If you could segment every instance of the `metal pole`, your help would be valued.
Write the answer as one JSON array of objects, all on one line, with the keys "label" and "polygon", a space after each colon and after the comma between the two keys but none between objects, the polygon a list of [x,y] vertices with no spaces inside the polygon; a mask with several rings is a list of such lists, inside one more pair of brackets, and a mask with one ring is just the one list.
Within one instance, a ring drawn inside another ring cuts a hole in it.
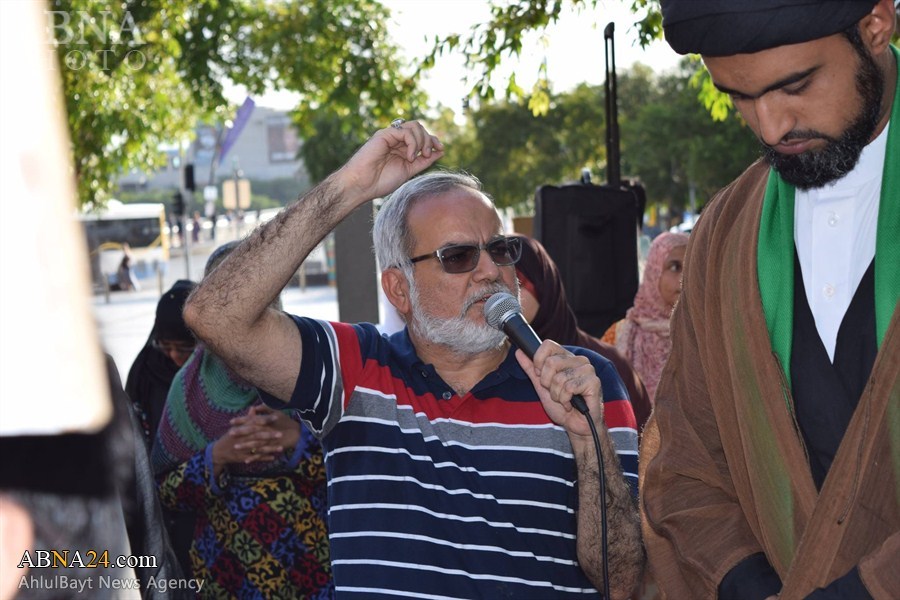
[{"label": "metal pole", "polygon": [[335,230],[335,266],[338,295],[339,320],[343,322],[364,322],[377,323],[379,319],[378,288],[379,279],[375,257],[372,251],[372,241],[371,228],[374,215],[374,204],[367,203],[353,211]]},{"label": "metal pole", "polygon": [[235,238],[240,239],[243,234],[243,212],[240,194],[240,188],[239,181],[242,173],[238,165],[237,159],[233,159],[233,175],[235,194],[235,201],[236,205],[235,212]]},{"label": "metal pole", "polygon": [[185,163],[184,158],[183,143],[179,143],[179,153],[181,160],[181,166],[182,170],[179,187],[179,192],[182,196],[184,206],[184,210],[180,220],[180,228],[182,243],[182,250],[184,255],[185,265],[185,279],[191,280],[190,269],[190,249],[189,238],[187,230],[187,222],[191,204],[186,190],[184,176],[184,167]]},{"label": "metal pole", "polygon": [[621,182],[620,163],[620,148],[617,109],[617,86],[614,43],[614,23],[610,22],[605,28],[604,35],[606,54],[606,80],[605,84],[607,121],[607,164],[608,184],[615,187],[619,186]]},{"label": "metal pole", "polygon": [[191,279],[190,270],[190,247],[189,236],[187,230],[187,224],[188,220],[187,215],[187,203],[185,200],[185,214],[180,217],[180,224],[182,243],[182,249],[184,257],[185,267],[185,278],[189,280]]}]

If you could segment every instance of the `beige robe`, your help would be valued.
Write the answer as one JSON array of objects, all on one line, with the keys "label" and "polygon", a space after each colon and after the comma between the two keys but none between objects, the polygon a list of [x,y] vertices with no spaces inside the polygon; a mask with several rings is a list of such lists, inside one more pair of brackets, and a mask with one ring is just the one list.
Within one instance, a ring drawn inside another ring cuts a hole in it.
[{"label": "beige robe", "polygon": [[673,349],[658,388],[655,411],[644,432],[641,450],[641,512],[650,568],[662,592],[671,600],[714,598],[722,578],[737,564],[753,553],[764,552],[784,583],[780,600],[799,599],[859,566],[861,578],[875,599],[900,599],[900,335],[900,310],[895,309],[866,387],[819,495],[812,479],[801,434],[793,416],[793,400],[778,360],[772,350],[760,297],[757,273],[757,242],[768,167],[759,162],[717,196],[704,213],[687,249],[684,290],[672,320]]}]

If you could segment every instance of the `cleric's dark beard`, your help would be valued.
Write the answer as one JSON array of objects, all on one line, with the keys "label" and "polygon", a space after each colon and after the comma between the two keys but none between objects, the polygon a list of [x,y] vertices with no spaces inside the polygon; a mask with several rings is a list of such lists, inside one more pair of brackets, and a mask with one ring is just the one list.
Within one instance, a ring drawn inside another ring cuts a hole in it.
[{"label": "cleric's dark beard", "polygon": [[785,136],[784,141],[816,137],[825,139],[827,143],[824,148],[795,155],[785,155],[764,144],[763,149],[764,157],[785,181],[802,190],[824,186],[843,177],[855,167],[862,151],[869,142],[876,127],[881,109],[882,96],[885,84],[883,75],[868,52],[856,51],[861,58],[861,67],[856,76],[856,88],[862,100],[859,114],[845,131],[837,139],[814,131],[794,131]]}]

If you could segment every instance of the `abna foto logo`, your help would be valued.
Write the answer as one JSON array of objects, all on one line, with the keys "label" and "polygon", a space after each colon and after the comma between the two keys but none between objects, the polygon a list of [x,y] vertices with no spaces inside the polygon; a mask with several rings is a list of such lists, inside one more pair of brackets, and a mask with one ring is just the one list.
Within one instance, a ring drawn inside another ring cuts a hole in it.
[{"label": "abna foto logo", "polygon": [[[144,43],[140,32],[130,11],[126,11],[121,19],[117,19],[111,11],[104,11],[94,14],[83,11],[45,11],[47,18],[47,30],[48,42],[55,47],[64,46],[67,50],[62,60],[69,70],[80,70],[90,63],[97,65],[103,71],[111,70],[122,64],[131,71],[141,70],[147,62],[144,54],[136,48]],[[98,43],[105,48],[94,50],[86,47]]]}]

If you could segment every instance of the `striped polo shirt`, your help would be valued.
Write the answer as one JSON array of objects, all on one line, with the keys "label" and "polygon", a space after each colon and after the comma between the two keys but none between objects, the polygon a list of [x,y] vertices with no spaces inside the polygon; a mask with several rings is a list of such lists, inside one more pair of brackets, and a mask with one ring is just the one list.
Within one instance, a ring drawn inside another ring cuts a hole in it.
[{"label": "striped polo shirt", "polygon": [[[405,330],[388,337],[380,335],[374,326],[323,322],[294,316],[302,338],[302,366],[290,404],[322,440],[328,479],[329,524],[333,572],[338,595],[372,598],[590,598],[600,596],[576,562],[577,475],[572,449],[566,431],[549,420],[531,383],[511,351],[503,363],[462,398],[443,381],[432,366],[420,361]],[[610,361],[586,349],[568,349],[588,357],[598,370],[604,397],[604,417],[633,494],[637,494],[637,434],[634,416],[623,385]]]}]

